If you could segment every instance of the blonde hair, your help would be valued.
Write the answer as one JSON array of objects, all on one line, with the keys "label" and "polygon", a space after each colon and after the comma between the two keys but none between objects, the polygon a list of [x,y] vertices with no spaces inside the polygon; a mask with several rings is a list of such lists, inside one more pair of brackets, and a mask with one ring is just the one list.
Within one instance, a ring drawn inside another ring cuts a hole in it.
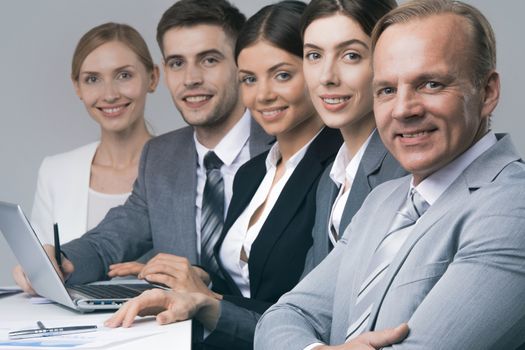
[{"label": "blonde hair", "polygon": [[127,24],[123,24],[108,22],[93,28],[84,34],[77,44],[76,48],[73,55],[71,70],[71,79],[78,82],[81,66],[86,58],[93,50],[106,43],[113,41],[117,41],[123,43],[133,51],[144,65],[147,71],[150,72],[154,70],[154,64],[150,53],[146,43],[137,30]]}]

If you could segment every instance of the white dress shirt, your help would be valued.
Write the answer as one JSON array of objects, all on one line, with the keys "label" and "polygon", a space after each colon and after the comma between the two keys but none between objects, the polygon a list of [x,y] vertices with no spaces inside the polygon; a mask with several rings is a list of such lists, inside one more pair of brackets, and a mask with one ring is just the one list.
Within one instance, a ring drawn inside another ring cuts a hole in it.
[{"label": "white dress shirt", "polygon": [[[244,114],[236,124],[223,138],[213,150],[223,163],[220,170],[222,174],[224,186],[224,215],[226,214],[232,195],[232,189],[234,177],[237,171],[244,163],[250,159],[249,140],[252,119],[247,109]],[[201,243],[201,217],[202,201],[206,177],[206,171],[203,160],[207,152],[210,151],[197,140],[196,134],[194,134],[194,138],[198,157],[196,199],[196,218],[197,248],[197,252],[200,257]]]},{"label": "white dress shirt", "polygon": [[339,192],[333,204],[328,225],[327,231],[331,242],[334,246],[336,243],[336,239],[332,233],[333,229],[339,238],[340,231],[340,225],[344,209],[355,177],[362,158],[371,139],[376,130],[372,131],[372,132],[353,157],[344,143],[339,150],[330,172],[330,177],[335,184],[339,187]]},{"label": "white dress shirt", "polygon": [[[445,191],[460,175],[473,161],[497,142],[497,139],[494,133],[490,131],[476,143],[450,163],[432,174],[426,178],[419,184],[415,188],[418,192],[427,202],[431,207],[437,200]],[[413,180],[412,178],[411,189],[413,186]]]},{"label": "white dress shirt", "polygon": [[[240,259],[242,248],[249,259],[252,244],[256,239],[269,214],[273,208],[287,182],[297,166],[304,156],[308,147],[316,135],[287,161],[285,165],[284,173],[280,179],[273,185],[277,165],[281,159],[281,154],[279,150],[279,145],[277,142],[272,146],[266,159],[266,174],[249,204],[230,228],[224,240],[220,250],[220,258],[223,265],[239,288],[244,297],[249,298],[251,294],[248,264],[244,261]],[[264,204],[264,208],[256,222],[249,226],[250,221],[256,210],[260,208]]]}]

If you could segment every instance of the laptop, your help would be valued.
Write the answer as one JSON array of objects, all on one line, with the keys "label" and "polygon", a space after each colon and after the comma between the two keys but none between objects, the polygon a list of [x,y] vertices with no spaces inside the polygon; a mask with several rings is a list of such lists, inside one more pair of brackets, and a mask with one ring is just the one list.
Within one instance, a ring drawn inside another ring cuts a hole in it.
[{"label": "laptop", "polygon": [[125,280],[98,282],[82,285],[65,285],[59,276],[30,223],[19,205],[0,201],[0,230],[26,274],[34,289],[39,295],[72,309],[82,312],[117,309],[125,302],[146,290],[159,287],[140,280]]}]

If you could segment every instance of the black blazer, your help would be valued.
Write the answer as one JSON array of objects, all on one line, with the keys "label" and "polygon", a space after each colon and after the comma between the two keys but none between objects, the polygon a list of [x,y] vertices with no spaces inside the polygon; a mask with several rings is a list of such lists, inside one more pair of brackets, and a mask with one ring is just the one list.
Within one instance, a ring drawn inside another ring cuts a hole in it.
[{"label": "black blazer", "polygon": [[292,289],[298,282],[304,267],[306,255],[312,243],[311,231],[314,223],[316,202],[316,190],[319,179],[324,170],[333,160],[343,141],[339,131],[325,127],[312,142],[283,189],[277,201],[269,214],[252,246],[248,264],[250,279],[251,298],[244,298],[236,284],[222,264],[219,253],[222,243],[230,228],[248,205],[266,174],[265,162],[268,151],[250,160],[239,169],[233,182],[233,194],[221,236],[215,247],[215,254],[224,278],[213,278],[213,290],[224,295],[224,299],[242,307],[261,313],[278,300],[280,296]]}]

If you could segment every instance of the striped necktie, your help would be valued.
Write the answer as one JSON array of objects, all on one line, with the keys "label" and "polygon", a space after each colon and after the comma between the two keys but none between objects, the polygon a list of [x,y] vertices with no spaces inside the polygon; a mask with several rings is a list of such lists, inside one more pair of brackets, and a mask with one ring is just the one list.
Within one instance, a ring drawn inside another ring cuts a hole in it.
[{"label": "striped necktie", "polygon": [[220,169],[223,163],[213,151],[208,151],[204,158],[204,165],[206,169],[206,180],[203,194],[201,214],[201,264],[208,272],[212,272],[220,275],[218,264],[214,256],[214,247],[222,231],[224,220],[224,183]]},{"label": "striped necktie", "polygon": [[373,255],[364,280],[360,287],[355,305],[351,311],[350,319],[351,323],[347,331],[346,341],[352,340],[364,331],[367,327],[373,306],[380,296],[381,288],[378,287],[385,276],[391,263],[410,234],[413,226],[424,212],[428,209],[429,205],[414,188],[412,190],[406,201],[396,215],[387,233],[376,249]]}]

